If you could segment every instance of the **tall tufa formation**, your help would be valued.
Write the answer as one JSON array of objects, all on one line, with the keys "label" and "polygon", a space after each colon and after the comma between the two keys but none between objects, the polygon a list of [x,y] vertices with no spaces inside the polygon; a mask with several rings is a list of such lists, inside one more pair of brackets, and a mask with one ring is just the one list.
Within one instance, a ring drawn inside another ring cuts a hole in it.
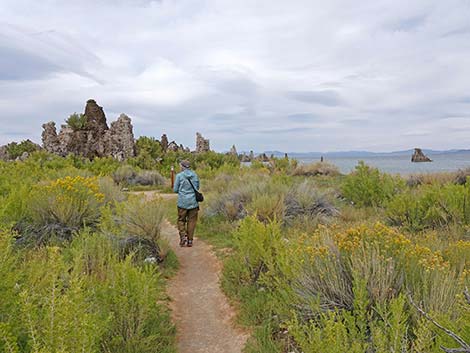
[{"label": "tall tufa formation", "polygon": [[55,122],[50,122],[43,125],[42,140],[44,149],[49,152],[63,156],[70,154],[80,155],[91,159],[97,157],[111,156],[119,160],[130,158],[135,156],[135,143],[131,121],[129,117],[123,114],[116,121],[111,123],[111,128],[108,128],[105,115],[102,107],[98,106],[94,100],[91,99],[87,101],[85,109],[86,122],[84,127],[77,129],[65,124],[61,126],[61,131],[57,134]]},{"label": "tall tufa formation", "polygon": [[231,150],[230,148],[229,155],[239,156],[238,155],[238,153],[236,148],[235,145],[232,145]]},{"label": "tall tufa formation", "polygon": [[415,148],[414,152],[411,159],[412,162],[432,162],[432,160],[424,154],[420,148]]},{"label": "tall tufa formation", "polygon": [[198,131],[196,134],[196,153],[210,152],[210,147],[209,140],[204,138],[203,137]]},{"label": "tall tufa formation", "polygon": [[133,132],[133,128],[131,123],[131,119],[125,114],[121,114],[117,120],[111,123],[111,126],[109,130],[105,132],[105,141],[108,141],[105,144],[105,154],[112,156],[119,160],[123,160],[135,156],[135,145]]},{"label": "tall tufa formation", "polygon": [[169,144],[169,142],[166,134],[163,134],[161,138],[161,141],[160,142],[163,152],[166,152],[168,148]]},{"label": "tall tufa formation", "polygon": [[86,129],[90,131],[97,132],[95,133],[101,134],[108,129],[106,118],[103,108],[98,105],[95,100],[89,99],[86,104],[84,115],[87,117],[86,125]]}]

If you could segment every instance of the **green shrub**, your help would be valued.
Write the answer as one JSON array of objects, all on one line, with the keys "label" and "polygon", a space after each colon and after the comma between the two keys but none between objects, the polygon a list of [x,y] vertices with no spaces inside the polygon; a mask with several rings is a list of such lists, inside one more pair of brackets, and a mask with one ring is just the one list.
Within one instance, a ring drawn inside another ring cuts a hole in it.
[{"label": "green shrub", "polygon": [[29,213],[31,199],[30,198],[32,186],[26,183],[23,185],[18,185],[15,191],[8,194],[2,201],[0,205],[0,221],[4,224],[11,225],[23,220],[28,217]]},{"label": "green shrub", "polygon": [[274,171],[291,174],[296,169],[298,165],[298,161],[296,159],[282,158],[275,158],[270,160],[270,165]]},{"label": "green shrub", "polygon": [[116,159],[112,157],[106,157],[98,158],[98,157],[93,159],[93,161],[87,161],[82,167],[87,169],[91,171],[94,175],[101,176],[112,176],[115,171],[120,167],[122,163],[121,163]]},{"label": "green shrub", "polygon": [[74,130],[75,131],[77,131],[85,129],[87,125],[87,119],[86,115],[82,114],[73,113],[65,120],[68,126]]},{"label": "green shrub", "polygon": [[151,137],[141,136],[136,141],[136,149],[137,157],[145,152],[154,160],[157,158],[159,158],[163,157],[163,151],[160,142],[155,139],[156,138]]},{"label": "green shrub", "polygon": [[19,143],[13,142],[9,144],[6,146],[6,150],[10,159],[15,159],[22,156],[25,152],[29,154],[38,150],[39,146],[34,143],[30,140],[25,140]]},{"label": "green shrub", "polygon": [[165,296],[163,279],[154,265],[134,266],[131,256],[121,261],[116,251],[115,243],[104,235],[81,232],[67,248],[44,247],[18,253],[12,248],[13,237],[7,233],[0,233],[0,269],[2,276],[0,283],[0,351],[11,352],[118,352],[152,352],[175,353],[174,330],[167,308],[162,304]]},{"label": "green shrub", "polygon": [[412,231],[417,231],[429,228],[436,228],[448,226],[452,224],[467,225],[470,223],[470,193],[468,185],[459,185],[447,184],[445,185],[423,185],[419,189],[406,192],[396,196],[388,203],[386,214],[389,221],[392,225],[403,226]]},{"label": "green shrub", "polygon": [[20,343],[25,340],[26,334],[25,329],[21,324],[19,320],[21,316],[19,298],[19,289],[17,285],[22,277],[20,267],[21,259],[15,251],[13,247],[14,242],[13,235],[4,231],[0,231],[0,272],[2,276],[0,283],[0,351],[5,352],[19,352]]},{"label": "green shrub", "polygon": [[256,283],[260,281],[259,285],[268,287],[273,284],[268,278],[272,278],[278,274],[279,256],[283,256],[283,244],[280,226],[278,222],[272,222],[268,224],[264,224],[260,222],[254,217],[247,217],[240,225],[238,230],[234,233],[235,242],[235,246],[243,258],[243,261],[246,271],[248,283]]},{"label": "green shrub", "polygon": [[368,351],[369,344],[367,334],[370,317],[367,311],[368,307],[368,302],[363,281],[358,280],[354,286],[352,308],[348,311],[344,309],[334,311],[318,312],[315,319],[305,323],[301,321],[296,317],[289,323],[289,330],[300,347],[305,352],[329,352],[333,353],[345,350],[352,352],[362,353]]},{"label": "green shrub", "polygon": [[342,186],[342,192],[345,197],[359,206],[382,206],[403,188],[404,184],[402,180],[398,178],[395,178],[387,174],[380,173],[378,169],[367,166],[364,162],[360,161],[356,167],[354,172],[346,176],[344,183]]},{"label": "green shrub", "polygon": [[91,352],[98,350],[99,337],[103,334],[102,318],[90,301],[86,283],[79,274],[66,275],[69,268],[62,260],[60,249],[56,247],[38,249],[30,254],[27,267],[23,268],[26,277],[19,295],[21,306],[21,314],[22,324],[27,330],[31,351],[72,352],[86,351]]},{"label": "green shrub", "polygon": [[103,352],[112,353],[151,353],[155,352],[170,353],[176,352],[173,345],[175,330],[170,321],[169,312],[160,304],[165,297],[165,293],[163,289],[163,280],[152,265],[145,266],[141,268],[135,267],[129,258],[122,262],[113,262],[109,268],[106,279],[97,289],[96,295],[99,299],[100,311],[111,315],[108,327],[100,342]]}]

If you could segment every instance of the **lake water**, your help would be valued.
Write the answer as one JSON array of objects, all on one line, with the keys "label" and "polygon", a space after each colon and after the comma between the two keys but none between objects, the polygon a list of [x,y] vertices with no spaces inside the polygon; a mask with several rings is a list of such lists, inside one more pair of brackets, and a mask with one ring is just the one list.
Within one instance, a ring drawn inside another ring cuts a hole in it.
[{"label": "lake water", "polygon": [[[455,171],[459,169],[464,169],[470,166],[470,152],[459,152],[455,153],[430,154],[429,156],[434,162],[411,163],[411,156],[399,155],[386,155],[358,157],[325,157],[324,160],[337,166],[343,174],[351,172],[358,163],[359,160],[363,160],[368,165],[375,167],[384,172],[403,175],[425,173]],[[310,163],[319,161],[319,158],[297,158],[300,163]]]}]

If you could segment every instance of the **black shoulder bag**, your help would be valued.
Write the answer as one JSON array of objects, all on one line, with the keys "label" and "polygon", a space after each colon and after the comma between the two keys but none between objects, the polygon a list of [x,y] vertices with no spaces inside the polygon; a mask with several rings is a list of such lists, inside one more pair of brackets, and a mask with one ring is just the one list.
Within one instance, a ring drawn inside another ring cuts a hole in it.
[{"label": "black shoulder bag", "polygon": [[185,178],[188,180],[192,187],[194,191],[197,203],[198,202],[202,202],[204,201],[204,197],[202,193],[198,192],[192,183],[190,179],[191,178]]}]

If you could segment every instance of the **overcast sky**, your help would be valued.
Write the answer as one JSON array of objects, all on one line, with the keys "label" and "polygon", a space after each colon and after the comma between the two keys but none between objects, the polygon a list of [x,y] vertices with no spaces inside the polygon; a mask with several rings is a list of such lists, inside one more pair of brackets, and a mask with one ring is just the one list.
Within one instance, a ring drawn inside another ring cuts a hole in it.
[{"label": "overcast sky", "polygon": [[211,140],[211,147],[219,151],[228,150],[234,142],[239,150],[324,151],[353,150],[389,151],[416,147],[440,149],[470,148],[470,0],[371,0],[365,1],[265,0],[62,0],[0,0],[0,144],[29,138],[39,142],[43,122],[54,120],[59,126],[70,113],[83,111],[86,99],[93,98],[104,108],[109,122],[124,112],[132,118],[136,136],[145,135],[159,138],[163,132],[171,139],[194,148],[196,130]]}]

